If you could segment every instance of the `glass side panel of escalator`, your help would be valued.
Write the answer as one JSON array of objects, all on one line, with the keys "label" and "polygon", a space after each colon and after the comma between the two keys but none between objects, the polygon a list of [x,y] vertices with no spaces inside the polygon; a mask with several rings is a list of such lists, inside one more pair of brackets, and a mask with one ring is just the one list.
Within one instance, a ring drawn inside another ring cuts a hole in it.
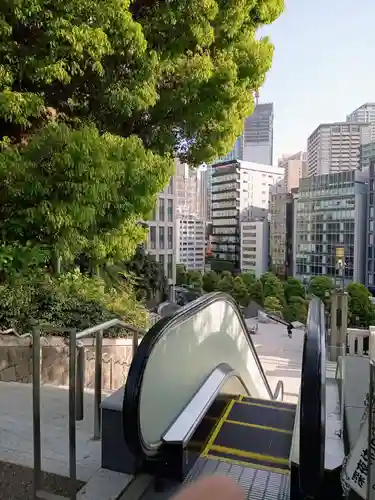
[{"label": "glass side panel of escalator", "polygon": [[139,406],[139,424],[143,440],[148,446],[156,445],[165,431],[184,408],[205,380],[216,367],[222,363],[226,363],[236,370],[243,381],[250,395],[257,398],[270,399],[270,391],[250,337],[246,332],[246,327],[236,305],[222,296],[214,300],[209,301],[200,308],[175,323],[171,322],[162,333],[150,352],[143,375]]}]

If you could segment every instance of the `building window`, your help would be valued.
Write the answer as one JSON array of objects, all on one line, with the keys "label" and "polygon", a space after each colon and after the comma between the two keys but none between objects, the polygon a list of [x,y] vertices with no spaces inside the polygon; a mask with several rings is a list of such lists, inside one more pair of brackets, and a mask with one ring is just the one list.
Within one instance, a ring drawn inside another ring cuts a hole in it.
[{"label": "building window", "polygon": [[159,226],[159,247],[160,249],[164,249],[165,247],[165,229],[162,225],[160,228]]},{"label": "building window", "polygon": [[173,278],[173,256],[174,255],[170,254],[167,257],[168,262],[167,263],[167,276],[169,279]]},{"label": "building window", "polygon": [[167,204],[167,209],[168,215],[167,213],[168,221],[171,222],[173,221],[173,201],[172,199],[168,199]]},{"label": "building window", "polygon": [[168,233],[167,237],[168,245],[168,249],[172,249],[173,247],[173,227],[168,227]]},{"label": "building window", "polygon": [[160,221],[164,221],[165,219],[165,202],[164,198],[160,198],[159,201],[159,219]]},{"label": "building window", "polygon": [[164,273],[165,262],[164,255],[164,254],[160,255],[159,256],[159,263]]},{"label": "building window", "polygon": [[157,227],[154,226],[150,227],[150,247],[151,249],[155,249],[156,247],[156,228]]}]

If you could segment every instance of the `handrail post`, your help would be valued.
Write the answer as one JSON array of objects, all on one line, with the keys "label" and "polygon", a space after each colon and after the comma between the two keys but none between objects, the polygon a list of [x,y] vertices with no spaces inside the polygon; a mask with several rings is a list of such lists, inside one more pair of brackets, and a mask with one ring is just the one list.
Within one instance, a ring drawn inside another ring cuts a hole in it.
[{"label": "handrail post", "polygon": [[138,348],[139,339],[138,335],[138,331],[134,330],[132,336],[132,359],[133,359],[135,355]]},{"label": "handrail post", "polygon": [[40,364],[41,360],[40,349],[40,329],[35,325],[32,330],[32,336],[33,340],[32,349],[32,360],[33,364],[32,379],[33,403],[33,455],[34,461],[33,476],[33,499],[37,500],[38,496],[37,493],[41,486],[41,405],[40,396],[41,388],[40,373],[41,369]]},{"label": "handrail post", "polygon": [[98,440],[101,436],[101,410],[102,388],[102,357],[103,335],[103,330],[96,331],[95,356],[95,379],[94,402],[94,439]]},{"label": "handrail post", "polygon": [[76,485],[77,481],[76,466],[76,375],[76,330],[70,330],[69,353],[69,461],[70,483],[70,500],[76,500]]},{"label": "handrail post", "polygon": [[85,349],[84,345],[77,345],[77,377],[76,412],[76,421],[82,421],[84,417],[84,393],[85,371]]}]

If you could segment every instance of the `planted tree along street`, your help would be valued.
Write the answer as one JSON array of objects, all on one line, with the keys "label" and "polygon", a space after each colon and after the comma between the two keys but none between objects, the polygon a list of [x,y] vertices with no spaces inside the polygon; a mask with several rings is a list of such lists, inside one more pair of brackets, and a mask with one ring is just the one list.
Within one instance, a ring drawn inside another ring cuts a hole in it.
[{"label": "planted tree along street", "polygon": [[[195,289],[203,293],[218,291],[229,293],[239,304],[246,307],[251,301],[255,302],[267,312],[275,313],[289,322],[297,321],[306,324],[309,300],[312,295],[316,295],[324,301],[326,310],[330,312],[331,294],[334,288],[331,278],[324,276],[313,277],[306,288],[298,279],[292,277],[282,280],[270,271],[266,273],[257,280],[251,273],[242,273],[235,277],[227,271],[218,274],[213,271],[209,271],[202,274],[196,271],[187,272],[183,265],[177,265],[177,279],[179,285],[191,286],[191,275],[194,276]],[[371,300],[371,294],[363,284],[352,283],[347,286],[349,313],[349,325],[361,327],[367,327],[375,322],[375,306]]]},{"label": "planted tree along street", "polygon": [[15,327],[27,331],[32,320],[54,325],[81,328],[116,315],[143,326],[147,321],[143,300],[164,288],[152,263],[139,266],[131,264],[137,248],[146,239],[147,231],[139,222],[149,218],[159,193],[167,185],[174,170],[175,156],[195,167],[226,154],[241,131],[243,121],[254,109],[253,94],[263,83],[272,61],[273,47],[267,38],[256,38],[257,29],[274,21],[283,10],[283,0],[235,1],[214,1],[183,0],[176,2],[113,0],[37,0],[22,2],[3,0],[0,6],[0,280],[0,328]]}]

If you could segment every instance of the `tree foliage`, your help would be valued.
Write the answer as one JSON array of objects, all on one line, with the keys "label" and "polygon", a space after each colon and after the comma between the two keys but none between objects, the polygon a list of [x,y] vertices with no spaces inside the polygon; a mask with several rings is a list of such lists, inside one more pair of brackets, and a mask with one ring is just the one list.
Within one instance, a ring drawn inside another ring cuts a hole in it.
[{"label": "tree foliage", "polygon": [[194,166],[209,161],[227,152],[241,131],[244,119],[253,111],[253,92],[261,86],[271,65],[273,47],[267,38],[256,38],[256,29],[275,20],[283,10],[283,0],[205,1],[166,2],[135,0],[81,0],[37,0],[22,2],[3,0],[0,6],[0,141],[4,150],[0,155],[0,232],[7,251],[18,245],[40,248],[41,253],[72,260],[77,253],[84,251],[96,261],[127,259],[146,235],[136,222],[147,218],[155,202],[156,195],[166,184],[173,171],[174,155]]},{"label": "tree foliage", "polygon": [[264,308],[266,312],[275,313],[280,316],[282,316],[283,307],[280,301],[277,297],[271,296],[267,296],[264,301]]},{"label": "tree foliage", "polygon": [[300,322],[306,324],[307,319],[308,307],[308,303],[305,299],[300,296],[290,296],[288,302],[283,311],[283,315],[284,319],[290,322]]},{"label": "tree foliage", "polygon": [[264,297],[276,297],[280,303],[284,303],[284,290],[282,281],[274,274],[270,272],[268,272],[261,276],[260,280],[263,286],[263,291]]},{"label": "tree foliage", "polygon": [[286,302],[288,303],[292,300],[291,299],[295,297],[299,297],[304,298],[305,296],[305,290],[301,282],[297,279],[291,276],[290,275],[284,283],[284,293]]},{"label": "tree foliage", "polygon": [[363,284],[356,283],[352,283],[347,286],[348,298],[348,305],[351,324],[362,327],[367,327],[375,321],[375,307],[371,300],[371,295],[368,290]]},{"label": "tree foliage", "polygon": [[217,290],[217,286],[218,284],[219,278],[216,272],[215,272],[211,270],[203,274],[202,281],[202,286],[204,291],[207,292],[212,292],[216,290]]}]

